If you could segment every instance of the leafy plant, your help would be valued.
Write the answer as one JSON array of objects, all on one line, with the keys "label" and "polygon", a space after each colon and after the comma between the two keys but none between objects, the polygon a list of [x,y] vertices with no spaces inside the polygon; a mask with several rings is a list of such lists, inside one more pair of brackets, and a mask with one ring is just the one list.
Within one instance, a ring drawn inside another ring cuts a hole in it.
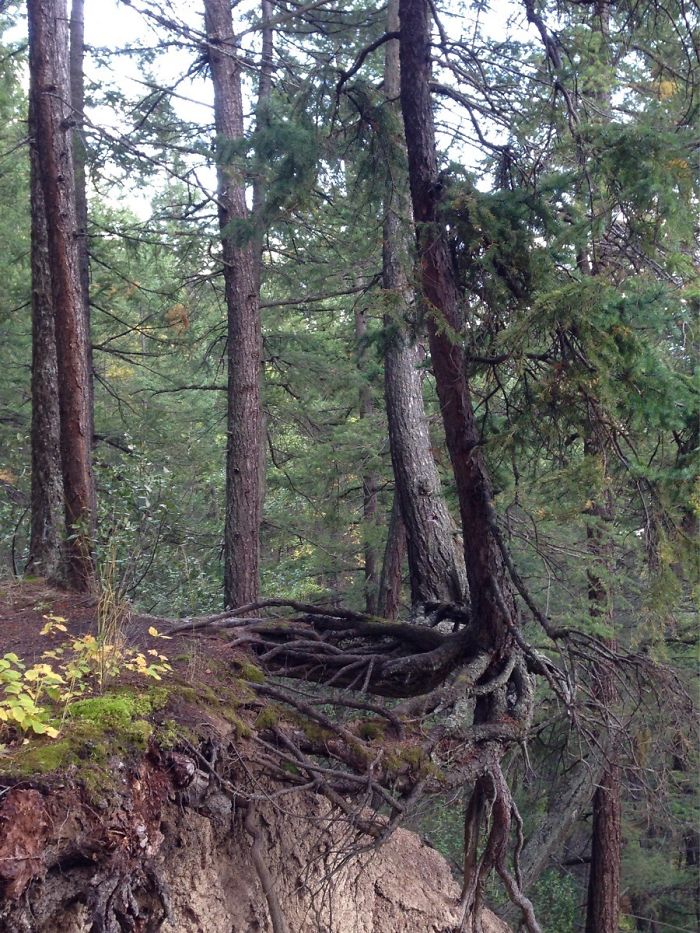
[{"label": "leafy plant", "polygon": [[[74,700],[95,692],[102,693],[106,684],[127,670],[155,680],[161,680],[162,675],[172,670],[167,657],[155,649],[141,649],[126,645],[123,630],[116,625],[114,617],[95,635],[88,633],[75,637],[70,636],[65,617],[49,614],[44,616],[46,623],[39,633],[44,636],[59,632],[66,635],[65,642],[42,653],[42,661],[29,667],[13,652],[0,657],[0,734],[13,728],[25,736],[30,733],[56,738],[60,731],[60,723]],[[151,626],[147,632],[154,638],[168,638]]]}]

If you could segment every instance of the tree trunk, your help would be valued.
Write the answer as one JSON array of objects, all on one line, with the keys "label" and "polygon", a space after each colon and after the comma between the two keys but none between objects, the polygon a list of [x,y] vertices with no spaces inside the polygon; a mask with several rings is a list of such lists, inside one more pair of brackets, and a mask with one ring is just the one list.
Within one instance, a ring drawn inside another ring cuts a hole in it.
[{"label": "tree trunk", "polygon": [[[424,407],[418,348],[409,338],[409,318],[415,306],[415,297],[409,281],[413,250],[410,240],[412,215],[409,196],[400,180],[405,174],[406,151],[397,104],[400,92],[399,41],[391,40],[387,45],[384,75],[384,93],[397,118],[397,132],[388,144],[395,170],[389,172],[384,200],[383,259],[383,277],[384,299],[388,308],[384,315],[385,349],[385,394],[392,462],[401,517],[405,526],[412,602],[419,605],[428,602],[463,603],[466,599],[466,577],[461,556],[454,540],[451,518],[442,494],[440,479],[434,459]],[[398,0],[390,0],[386,30],[398,30]]]},{"label": "tree trunk", "polygon": [[[90,421],[90,442],[94,445],[94,397],[93,354],[91,337],[89,288],[90,282],[88,236],[88,212],[86,188],[86,152],[84,140],[84,110],[85,102],[84,79],[84,0],[72,0],[70,27],[70,48],[69,59],[70,71],[71,103],[75,125],[72,138],[72,147],[75,177],[75,194],[77,229],[77,242],[85,328],[88,339],[87,343],[90,399],[89,407]],[[93,483],[93,516],[96,517],[96,492]]]},{"label": "tree trunk", "polygon": [[377,614],[386,619],[395,620],[399,613],[402,583],[402,572],[403,562],[406,551],[406,534],[405,527],[401,514],[398,494],[395,490],[386,545],[382,565],[379,587]]},{"label": "tree trunk", "polygon": [[586,925],[586,933],[617,933],[619,926],[619,915],[621,824],[620,774],[618,765],[612,760],[608,765],[593,797],[593,827],[590,869],[588,887]]},{"label": "tree trunk", "polygon": [[216,129],[219,145],[217,168],[219,188],[219,221],[221,230],[228,325],[228,430],[226,476],[226,510],[224,544],[224,598],[226,607],[236,607],[255,600],[259,597],[259,576],[261,505],[262,416],[260,395],[261,329],[259,299],[259,247],[253,231],[244,227],[248,218],[243,175],[226,153],[225,144],[241,140],[244,134],[240,68],[228,0],[204,0],[208,53],[214,88]]},{"label": "tree trunk", "polygon": [[[613,673],[602,664],[595,670],[594,696],[603,707],[609,741],[609,753],[603,774],[593,796],[591,854],[587,900],[586,933],[617,933],[620,913],[621,822],[622,814],[620,769],[618,763],[618,740],[614,709],[619,700]],[[612,578],[614,556],[609,542],[605,540],[603,528],[590,522],[587,528],[588,547],[595,564],[588,573],[590,614],[593,621],[602,620],[612,629],[614,622],[612,595],[608,581]],[[598,421],[594,404],[588,401],[592,410],[584,442],[587,455],[603,457],[603,481],[608,479],[607,460],[608,436]],[[599,64],[609,69],[610,0],[595,0],[592,28],[600,37]],[[612,496],[609,488],[603,488],[600,503],[595,503],[589,512],[599,521],[611,525],[614,512]],[[610,90],[603,84],[603,91],[593,88],[593,95],[602,119],[609,120],[611,111]],[[591,275],[597,275],[605,272],[605,264],[593,235],[592,240],[592,256]],[[598,194],[594,189],[591,193],[591,224],[595,223],[594,212]],[[612,635],[606,642],[613,650],[618,646]],[[597,573],[595,563],[601,569]]]},{"label": "tree trunk", "polygon": [[[363,505],[364,571],[365,606],[368,614],[375,614],[377,610],[377,601],[378,587],[377,572],[378,558],[373,533],[376,529],[377,513],[377,477],[370,470],[362,473]],[[364,377],[366,352],[366,336],[367,332],[366,309],[356,305],[355,312],[355,332],[357,344],[357,364],[362,380],[359,395],[359,413],[361,421],[371,418],[374,409],[371,388]]]},{"label": "tree trunk", "polygon": [[[613,673],[601,662],[594,671],[593,696],[600,705],[606,722],[609,750],[603,773],[593,796],[591,854],[587,901],[586,933],[617,933],[619,920],[621,841],[621,781],[618,757],[614,709],[618,699]],[[611,547],[605,539],[603,528],[590,522],[587,527],[587,541],[593,564],[588,572],[589,613],[593,622],[602,621],[612,628],[614,620],[611,596],[608,580],[612,572],[612,558]],[[601,503],[594,503],[588,512],[600,522],[612,523],[613,513],[612,495],[608,489],[603,489]],[[585,450],[588,455],[605,457],[605,440],[599,437],[600,427],[592,421],[588,425]],[[613,649],[618,648],[615,639],[611,637],[605,640],[607,645]]]},{"label": "tree trunk", "polygon": [[60,416],[58,398],[58,379],[51,281],[45,209],[38,160],[36,125],[33,103],[30,98],[29,126],[30,148],[32,320],[32,377],[31,384],[32,406],[31,433],[31,529],[27,572],[50,578],[55,577],[59,570],[63,532],[63,485],[60,456]]},{"label": "tree trunk", "polygon": [[93,483],[91,459],[91,427],[88,352],[76,235],[75,189],[71,140],[72,125],[68,60],[68,21],[65,0],[30,0],[28,7],[30,46],[31,95],[36,119],[39,169],[45,206],[55,325],[59,396],[61,453],[67,534],[67,578],[70,585],[80,591],[88,590],[94,581],[93,540]]},{"label": "tree trunk", "polygon": [[427,0],[400,0],[400,28],[401,100],[405,129],[413,210],[416,225],[423,300],[425,306],[432,364],[458,496],[464,541],[465,560],[473,618],[478,622],[485,646],[504,651],[512,642],[512,626],[517,623],[517,612],[507,579],[502,555],[492,529],[494,518],[491,485],[483,460],[467,382],[464,352],[460,342],[461,327],[458,292],[449,255],[447,240],[437,215],[439,191],[435,136],[429,84],[431,67],[430,34],[430,8]]}]

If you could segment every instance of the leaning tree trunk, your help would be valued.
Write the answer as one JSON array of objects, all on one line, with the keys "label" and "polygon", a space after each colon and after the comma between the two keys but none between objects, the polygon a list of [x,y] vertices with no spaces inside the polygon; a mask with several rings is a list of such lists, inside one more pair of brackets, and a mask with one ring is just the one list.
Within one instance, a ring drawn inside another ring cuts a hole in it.
[{"label": "leaning tree trunk", "polygon": [[458,289],[454,277],[446,236],[438,217],[438,171],[430,88],[431,55],[430,34],[430,8],[428,0],[400,0],[401,100],[408,154],[410,184],[417,237],[423,300],[426,314],[432,365],[458,495],[464,542],[465,561],[473,615],[482,630],[485,643],[493,648],[506,650],[512,642],[512,628],[518,618],[502,555],[493,531],[494,516],[491,484],[483,459],[466,376],[465,356],[460,341],[461,326]]},{"label": "leaning tree trunk", "polygon": [[63,486],[60,455],[60,416],[58,398],[58,379],[51,279],[46,220],[38,157],[34,107],[30,98],[29,126],[30,152],[32,324],[32,374],[31,385],[32,407],[31,432],[31,529],[27,572],[50,578],[55,577],[59,569],[63,534]]},{"label": "leaning tree trunk", "polygon": [[36,118],[38,161],[45,207],[55,323],[60,419],[60,440],[67,534],[66,553],[67,578],[70,585],[80,591],[89,590],[94,580],[94,570],[92,530],[94,524],[91,449],[90,380],[88,358],[88,336],[86,332],[76,235],[75,187],[71,141],[73,123],[70,102],[68,19],[65,0],[28,0],[32,108]]},{"label": "leaning tree trunk", "polygon": [[253,230],[247,228],[248,214],[245,193],[245,179],[226,148],[243,138],[244,132],[240,66],[228,0],[204,0],[207,46],[215,97],[215,123],[218,140],[219,223],[221,231],[228,326],[228,429],[226,471],[226,510],[224,544],[224,596],[226,606],[235,607],[257,600],[259,593],[261,502],[262,413],[260,396],[261,330],[259,299],[259,245]]},{"label": "leaning tree trunk", "polygon": [[[466,579],[462,559],[453,536],[452,523],[442,492],[440,480],[433,455],[423,398],[419,347],[410,341],[409,318],[414,311],[415,296],[409,281],[413,250],[410,240],[411,208],[409,195],[402,181],[406,172],[406,150],[398,106],[400,90],[399,41],[391,40],[387,45],[384,74],[384,93],[396,119],[396,129],[386,141],[389,158],[389,170],[384,198],[383,267],[385,353],[385,393],[392,463],[401,516],[405,527],[412,603],[417,604],[436,602],[463,603],[466,599]],[[387,31],[398,31],[398,0],[389,0]]]},{"label": "leaning tree trunk", "polygon": [[[400,42],[401,94],[423,300],[427,322],[432,365],[458,495],[471,607],[471,631],[481,650],[490,656],[489,670],[496,672],[508,657],[515,666],[505,685],[476,701],[475,719],[478,726],[510,718],[526,729],[532,713],[533,695],[531,680],[521,653],[520,621],[496,525],[491,484],[479,444],[480,440],[472,407],[461,337],[459,297],[445,232],[437,212],[440,190],[430,89],[431,53],[430,0],[400,0]],[[465,813],[465,865],[463,899],[465,925],[471,930],[479,930],[485,882],[492,869],[497,870],[511,897],[521,908],[524,923],[529,933],[540,933],[533,909],[505,861],[514,805],[499,763],[508,743],[504,740],[480,749],[484,764]],[[479,829],[488,811],[491,815],[488,837],[479,858]]]}]

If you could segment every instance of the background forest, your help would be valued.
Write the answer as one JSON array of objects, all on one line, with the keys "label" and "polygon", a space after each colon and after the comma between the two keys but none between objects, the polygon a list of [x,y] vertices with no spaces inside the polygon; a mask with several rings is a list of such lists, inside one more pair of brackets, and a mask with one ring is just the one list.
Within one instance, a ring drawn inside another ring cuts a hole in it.
[{"label": "background forest", "polygon": [[[492,487],[495,534],[532,649],[545,650],[604,707],[611,685],[580,645],[548,649],[550,632],[572,628],[613,655],[644,660],[614,688],[608,729],[624,733],[614,753],[623,811],[619,930],[695,930],[700,919],[696,741],[678,695],[695,692],[697,467],[698,163],[700,95],[697,9],[683,0],[499,0],[432,4],[432,99],[440,173],[430,182],[434,216],[420,218],[411,175],[418,244],[412,224],[406,151],[398,89],[398,6],[264,1],[233,8],[243,132],[228,132],[214,108],[218,48],[210,43],[217,3],[127,0],[113,6],[85,5],[84,107],[73,107],[78,170],[85,174],[94,419],[92,458],[97,504],[94,550],[97,570],[143,611],[170,617],[205,613],[275,597],[421,623],[437,605],[467,602],[463,551],[476,604],[458,475],[446,437],[435,364],[439,339],[461,349],[479,447]],[[27,11],[22,3],[0,2],[0,265],[0,568],[4,575],[45,574],[32,549],[32,236]],[[523,875],[542,929],[559,933],[583,930],[593,827],[591,792],[581,769],[599,735],[586,719],[576,723],[558,695],[539,688],[525,756],[511,750],[504,766],[524,821]],[[232,521],[231,408],[238,367],[229,304],[247,254],[259,289],[261,395],[258,450],[259,562],[240,583],[242,554],[255,551],[257,504],[236,505],[253,523],[246,537]],[[462,865],[464,787],[426,798],[411,819],[456,866]],[[437,318],[421,277],[424,242],[439,227],[458,298],[458,319]],[[90,42],[96,17],[114,17],[133,38],[104,48]],[[505,894],[489,882],[488,899],[515,922]],[[236,189],[243,200],[222,219],[221,204]]]}]

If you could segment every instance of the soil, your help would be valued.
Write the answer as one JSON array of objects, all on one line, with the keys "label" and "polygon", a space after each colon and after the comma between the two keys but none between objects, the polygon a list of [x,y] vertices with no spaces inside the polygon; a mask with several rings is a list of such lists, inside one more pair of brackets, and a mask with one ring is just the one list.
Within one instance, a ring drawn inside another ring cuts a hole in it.
[{"label": "soil", "polygon": [[[149,712],[149,731],[138,746],[113,737],[114,747],[105,752],[104,737],[81,744],[70,765],[35,773],[16,773],[12,741],[0,759],[0,933],[148,933],[253,933],[451,933],[459,927],[459,888],[445,859],[415,834],[399,828],[380,848],[315,793],[274,783],[259,772],[247,745],[257,700],[232,706],[220,681],[222,661],[230,667],[224,644],[214,636],[162,649],[168,656],[178,654],[167,704]],[[95,599],[77,597],[38,583],[0,584],[0,656],[12,651],[31,664],[66,635],[40,635],[47,614],[64,617],[72,635],[95,629],[97,610]],[[160,620],[133,613],[126,630],[130,645],[147,645],[149,628]],[[143,680],[132,674],[118,685],[139,698],[144,691]],[[487,911],[482,933],[507,933],[508,927]],[[31,738],[40,750],[52,748],[47,738]],[[175,720],[175,736],[167,733]]]}]

